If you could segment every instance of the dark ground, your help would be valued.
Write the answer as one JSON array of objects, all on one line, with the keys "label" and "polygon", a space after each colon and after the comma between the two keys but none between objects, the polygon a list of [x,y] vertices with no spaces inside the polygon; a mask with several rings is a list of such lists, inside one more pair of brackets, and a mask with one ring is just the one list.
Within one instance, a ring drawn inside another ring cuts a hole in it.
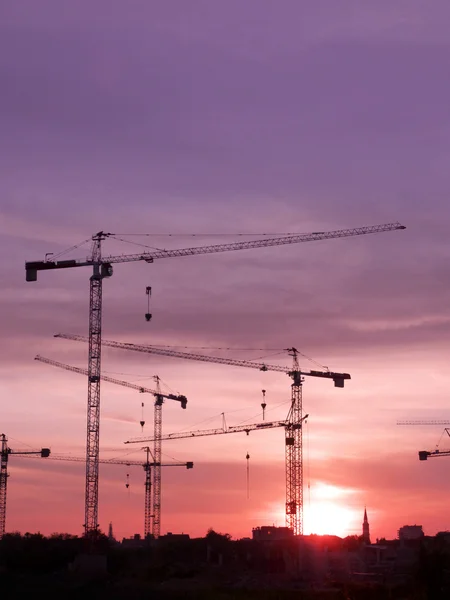
[{"label": "dark ground", "polygon": [[[297,579],[285,572],[267,568],[274,565],[258,561],[258,555],[250,567],[241,557],[236,560],[240,542],[230,542],[226,536],[215,535],[186,542],[177,542],[156,548],[126,549],[111,544],[104,538],[96,552],[100,561],[100,570],[89,574],[83,565],[91,566],[95,561],[90,553],[86,556],[85,540],[73,536],[57,535],[46,538],[38,534],[21,536],[14,534],[5,536],[0,542],[0,599],[16,600],[40,598],[64,600],[86,600],[90,598],[114,600],[182,600],[367,600],[450,600],[450,549],[440,539],[423,548],[417,566],[408,584],[401,586],[384,586],[380,584],[334,583],[328,580],[326,589],[317,589],[318,583]],[[214,556],[220,553],[230,558],[229,564],[213,564],[205,559],[207,544],[214,546]]]}]

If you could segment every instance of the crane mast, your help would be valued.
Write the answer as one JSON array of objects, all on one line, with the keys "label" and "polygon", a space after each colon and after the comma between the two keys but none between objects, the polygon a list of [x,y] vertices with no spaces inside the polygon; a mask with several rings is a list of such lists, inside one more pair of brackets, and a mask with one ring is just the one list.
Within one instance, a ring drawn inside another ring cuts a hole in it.
[{"label": "crane mast", "polygon": [[8,460],[10,455],[25,456],[39,456],[43,458],[48,458],[50,454],[50,449],[46,448],[43,448],[39,450],[13,450],[8,447],[8,438],[4,433],[0,435],[1,442],[0,459],[0,538],[1,540],[5,533],[7,500],[7,480],[9,476],[7,466],[8,468]]},{"label": "crane mast", "polygon": [[92,236],[92,248],[91,257],[86,260],[29,261],[25,263],[26,282],[36,282],[38,271],[88,266],[94,269],[90,278],[89,323],[88,382],[86,460],[85,511],[85,537],[94,540],[98,532],[98,489],[100,417],[100,392],[102,317],[102,279],[112,276],[112,264],[139,261],[150,263],[157,259],[174,257],[191,256],[276,246],[331,239],[351,237],[406,229],[399,222],[325,232],[316,232],[304,234],[287,235],[250,241],[170,250],[162,250],[137,254],[102,257],[102,242],[113,234],[101,231]]},{"label": "crane mast", "polygon": [[[161,460],[161,455],[162,443],[161,439],[162,435],[162,410],[163,398],[157,394],[154,406],[154,457],[156,464],[153,474],[153,530],[152,532],[155,539],[159,539],[160,533],[161,505],[161,469],[158,465]],[[155,379],[158,392],[160,392],[160,380],[157,375]]]},{"label": "crane mast", "polygon": [[288,425],[285,430],[285,458],[286,480],[286,506],[285,510],[286,518],[286,526],[293,530],[295,534],[303,535],[303,476],[302,413],[302,378],[300,372],[298,361],[298,351],[294,348],[289,349],[290,354],[293,358],[293,367],[292,374],[293,382],[291,388],[291,405],[288,417]]},{"label": "crane mast", "polygon": [[86,536],[96,538],[98,533],[98,484],[99,460],[100,410],[101,354],[102,314],[102,280],[105,275],[105,270],[101,262],[101,243],[106,237],[101,231],[93,237],[92,259],[93,263],[93,272],[90,281],[88,364],[87,436],[86,455],[85,506],[85,518],[84,527]]},{"label": "crane mast", "polygon": [[7,439],[5,434],[1,434],[1,439],[0,471],[0,540],[4,535],[5,531],[6,515],[7,487],[7,482],[8,474],[7,470],[8,458],[8,454]]},{"label": "crane mast", "polygon": [[145,495],[144,518],[144,539],[148,539],[152,532],[152,515],[151,488],[152,490],[151,481],[151,470],[149,458],[150,454],[150,449],[148,446],[145,448],[146,452],[147,458],[146,462],[144,466],[145,474]]}]

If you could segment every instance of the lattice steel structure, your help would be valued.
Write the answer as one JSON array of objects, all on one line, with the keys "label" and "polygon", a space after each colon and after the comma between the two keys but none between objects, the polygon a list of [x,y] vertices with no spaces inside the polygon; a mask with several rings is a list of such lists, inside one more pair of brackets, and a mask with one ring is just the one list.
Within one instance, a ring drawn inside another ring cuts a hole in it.
[{"label": "lattice steel structure", "polygon": [[0,540],[4,535],[5,532],[6,516],[7,482],[8,476],[7,468],[8,462],[8,454],[7,439],[4,433],[1,436],[0,474]]},{"label": "lattice steel structure", "polygon": [[[156,395],[154,406],[154,458],[156,465],[153,474],[153,484],[154,488],[153,493],[153,524],[152,533],[155,539],[159,538],[160,534],[161,516],[161,470],[160,465],[161,461],[162,439],[162,407],[164,400],[161,395]],[[160,391],[160,380],[158,376],[155,376],[156,386],[159,393]]]},{"label": "lattice steel structure", "polygon": [[[154,461],[149,447],[145,447],[146,455],[146,460],[143,464],[142,461],[121,459],[98,459],[99,464],[131,466],[142,466],[145,472],[145,489],[144,512],[144,535],[147,539],[151,532],[151,522],[153,516],[151,512],[151,494],[152,490],[151,479],[151,469],[157,466],[162,467],[184,467],[187,469],[192,469],[194,465],[193,461],[183,462],[160,463],[158,464]],[[85,458],[73,456],[51,456],[48,460],[71,462],[81,462],[86,463]],[[34,458],[37,456],[31,456],[32,453],[22,453],[20,456],[25,456],[25,454],[31,454],[26,458]]]},{"label": "lattice steel structure", "polygon": [[10,455],[25,456],[39,456],[43,458],[49,457],[50,453],[50,449],[46,448],[42,448],[39,450],[13,450],[8,447],[8,439],[5,434],[1,434],[0,467],[0,539],[4,536],[5,532],[6,520],[7,496],[7,481],[9,476],[8,471],[8,461]]},{"label": "lattice steel structure", "polygon": [[93,237],[93,249],[92,253],[93,271],[90,281],[89,328],[88,371],[87,433],[86,454],[85,508],[85,519],[84,526],[86,536],[91,535],[95,537],[98,532],[98,483],[99,461],[100,411],[101,353],[102,305],[102,280],[105,275],[101,259],[101,243],[106,237],[100,233]]},{"label": "lattice steel structure", "polygon": [[399,222],[385,224],[324,232],[317,232],[302,234],[289,234],[250,241],[168,250],[158,250],[136,254],[102,257],[102,241],[114,235],[101,231],[92,236],[92,250],[90,258],[86,259],[30,261],[25,263],[26,281],[33,282],[37,280],[37,272],[41,271],[89,266],[93,268],[93,273],[90,279],[88,384],[86,463],[85,527],[85,536],[95,539],[98,532],[98,460],[100,413],[101,336],[102,320],[102,279],[112,276],[112,264],[139,261],[152,263],[157,259],[200,255],[261,248],[332,239],[344,238],[406,229]]},{"label": "lattice steel structure", "polygon": [[147,453],[147,460],[145,465],[144,463],[145,479],[145,490],[144,513],[144,538],[148,539],[151,534],[152,524],[152,513],[151,490],[152,489],[151,482],[151,467],[149,459],[150,453],[150,448],[146,447],[145,449]]},{"label": "lattice steel structure", "polygon": [[[168,349],[107,340],[103,340],[102,344],[106,346],[139,352],[221,364],[256,369],[263,371],[270,371],[283,372],[289,375],[293,380],[291,395],[291,406],[288,418],[288,429],[286,436],[286,526],[292,526],[295,535],[303,535],[303,501],[302,420],[302,376],[308,376],[331,380],[334,382],[335,387],[343,388],[345,381],[351,379],[350,374],[333,372],[328,370],[320,371],[316,370],[300,371],[298,363],[298,351],[294,348],[287,349],[293,360],[292,368],[264,363],[194,354]],[[55,337],[84,342],[89,340],[84,336],[69,334],[56,334]],[[150,441],[147,438],[138,438],[134,442]],[[245,432],[245,425],[241,430]],[[164,435],[162,439],[169,439]]]},{"label": "lattice steel structure", "polygon": [[303,419],[302,410],[302,378],[298,361],[298,354],[295,348],[289,349],[290,354],[293,358],[293,368],[290,374],[293,380],[291,388],[291,405],[288,417],[288,424],[285,430],[285,459],[286,481],[286,526],[292,529],[295,534],[303,534],[303,464],[302,423]]},{"label": "lattice steel structure", "polygon": [[[155,506],[158,524],[156,537],[159,537],[161,508],[161,465],[161,457],[162,447],[161,443],[162,425],[162,406],[165,399],[178,401],[184,410],[187,406],[187,400],[186,396],[177,394],[166,394],[161,392],[159,376],[153,377],[157,383],[157,389],[150,389],[141,385],[131,383],[104,375],[100,375],[100,379],[104,381],[139,391],[141,393],[147,393],[151,394],[155,397],[154,410],[154,433],[155,437],[154,452],[154,460],[153,464],[149,464],[149,458],[147,455],[147,463],[144,465],[149,481],[146,480],[146,495],[148,491],[148,499],[146,498],[146,514],[148,514],[145,519],[145,536],[151,535],[151,505]],[[40,362],[82,375],[88,375],[88,369],[69,365],[37,355],[34,359]],[[153,465],[153,473],[156,483],[152,488],[151,480],[152,470]],[[150,495],[151,490],[154,495],[153,501]]]}]

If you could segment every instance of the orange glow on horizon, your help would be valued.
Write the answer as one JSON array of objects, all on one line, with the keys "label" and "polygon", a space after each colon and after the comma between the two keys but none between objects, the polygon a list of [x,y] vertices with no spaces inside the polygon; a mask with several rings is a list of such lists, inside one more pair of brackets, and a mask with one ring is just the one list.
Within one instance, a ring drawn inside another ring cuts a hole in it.
[{"label": "orange glow on horizon", "polygon": [[[335,535],[342,538],[351,535],[360,535],[362,531],[362,518],[364,507],[360,510],[352,509],[345,497],[356,494],[358,490],[337,487],[323,482],[317,482],[311,491],[311,500],[305,498],[304,507],[304,521],[303,534],[308,535],[312,534],[323,535]],[[272,518],[274,526],[285,526],[285,520],[284,503],[277,503],[276,505],[272,505],[264,515],[265,519]]]},{"label": "orange glow on horizon", "polygon": [[304,508],[304,535],[312,534],[323,535],[335,535],[342,538],[355,533],[354,523],[360,519],[360,515],[348,507],[331,501],[319,501],[313,506]]}]

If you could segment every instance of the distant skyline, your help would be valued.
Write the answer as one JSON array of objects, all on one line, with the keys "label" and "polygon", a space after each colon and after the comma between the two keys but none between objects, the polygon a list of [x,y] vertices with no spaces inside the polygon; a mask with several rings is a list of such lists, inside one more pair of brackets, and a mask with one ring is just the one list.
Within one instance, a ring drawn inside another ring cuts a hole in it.
[{"label": "distant skyline", "polygon": [[[450,327],[449,232],[450,83],[447,77],[450,6],[443,0],[378,1],[288,0],[206,1],[80,0],[75,3],[23,0],[0,7],[0,153],[0,278],[0,326],[4,338],[0,350],[1,431],[8,435],[11,448],[51,446],[52,452],[84,456],[87,383],[81,377],[35,362],[36,353],[85,368],[87,351],[81,344],[53,338],[57,332],[87,334],[89,269],[41,273],[36,283],[25,283],[24,263],[70,248],[100,230],[118,233],[178,234],[174,237],[126,238],[157,248],[185,247],[238,239],[211,234],[321,231],[399,221],[407,227],[406,231],[211,256],[181,258],[147,264],[118,265],[104,287],[104,338],[129,342],[163,344],[185,348],[220,347],[226,356],[290,364],[285,348],[293,346],[322,365],[352,374],[343,390],[321,380],[304,382],[304,411],[310,414],[305,434],[305,532],[359,534],[366,505],[372,538],[392,538],[403,524],[421,524],[427,536],[450,528],[446,458],[419,463],[418,450],[435,448],[444,427],[398,427],[397,419],[450,419],[448,357]],[[284,525],[284,431],[270,431],[165,443],[165,459],[194,460],[194,470],[168,469],[162,473],[163,500],[161,530],[204,535],[209,527],[242,538],[258,525]],[[104,349],[103,371],[126,380],[148,384],[156,373],[168,387],[189,397],[186,412],[168,404],[163,407],[164,432],[219,425],[223,411],[230,425],[261,418],[261,390],[266,388],[266,420],[286,417],[291,385],[287,376]],[[84,510],[84,474],[82,465],[11,458],[9,465],[7,530],[82,533]],[[99,522],[105,533],[112,520],[117,538],[143,531],[144,471],[130,468],[130,488],[125,489],[126,468],[101,466]],[[105,383],[102,387],[101,449],[104,456],[122,456],[131,449],[122,442],[140,434],[141,403],[144,399],[145,433],[152,431],[152,399]],[[141,247],[108,240],[105,251],[130,253]],[[147,284],[152,286],[151,323],[145,322]],[[250,498],[246,496],[246,452],[250,457]],[[89,252],[89,243],[67,255],[82,258]],[[302,359],[301,367],[313,369],[315,364]]]}]

